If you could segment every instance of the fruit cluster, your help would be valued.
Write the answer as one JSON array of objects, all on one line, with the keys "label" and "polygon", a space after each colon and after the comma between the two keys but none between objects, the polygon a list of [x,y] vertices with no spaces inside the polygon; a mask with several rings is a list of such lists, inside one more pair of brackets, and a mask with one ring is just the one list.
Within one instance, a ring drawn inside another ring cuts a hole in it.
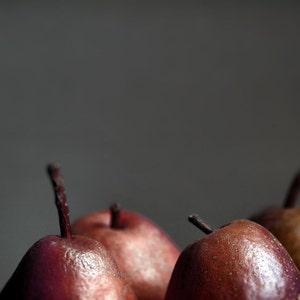
[{"label": "fruit cluster", "polygon": [[273,299],[300,299],[300,229],[299,225],[300,215],[300,208],[294,208],[300,185],[300,174],[296,176],[290,188],[283,208],[270,208],[248,219],[236,220],[215,230],[196,215],[189,216],[188,220],[208,235],[191,244],[181,251],[168,236],[165,232],[148,219],[136,213],[124,210],[117,204],[113,204],[109,209],[96,212],[83,217],[71,225],[64,184],[59,165],[51,162],[47,169],[54,189],[55,201],[59,217],[60,229],[60,236],[46,236],[35,243],[26,253],[16,269],[0,293],[0,299],[50,300],[151,300],[236,299],[240,300]]}]

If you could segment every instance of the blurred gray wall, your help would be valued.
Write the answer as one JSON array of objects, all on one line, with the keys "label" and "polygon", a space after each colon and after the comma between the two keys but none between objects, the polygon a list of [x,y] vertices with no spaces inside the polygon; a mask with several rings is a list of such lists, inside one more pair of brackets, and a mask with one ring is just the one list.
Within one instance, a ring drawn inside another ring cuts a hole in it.
[{"label": "blurred gray wall", "polygon": [[245,218],[266,205],[281,205],[292,176],[300,166],[300,87],[299,80],[300,60],[300,6],[295,2],[226,2],[175,2],[171,4],[130,3],[111,1],[83,2],[50,1],[40,5],[37,1],[17,2],[2,1],[0,5],[0,131],[1,135],[0,162],[1,167],[0,210],[1,261],[0,286],[4,285],[25,252],[36,240],[46,235],[59,233],[58,222],[51,186],[45,171],[46,163],[53,160],[62,163],[72,220],[93,211],[105,208],[113,201],[120,201],[123,207],[144,214],[165,229],[181,248],[204,235],[186,221],[188,214],[195,212],[216,227],[237,218]]}]

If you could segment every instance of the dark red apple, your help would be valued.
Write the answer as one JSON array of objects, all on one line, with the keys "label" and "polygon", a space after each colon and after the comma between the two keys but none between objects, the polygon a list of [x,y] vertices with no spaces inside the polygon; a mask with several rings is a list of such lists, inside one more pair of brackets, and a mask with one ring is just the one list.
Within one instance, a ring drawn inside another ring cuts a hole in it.
[{"label": "dark red apple", "polygon": [[294,177],[290,186],[282,207],[271,207],[267,208],[260,212],[252,216],[250,219],[260,224],[272,232],[283,245],[287,250],[292,257],[298,268],[300,271],[300,207],[296,207],[296,201],[299,195],[300,185],[300,172]]},{"label": "dark red apple", "polygon": [[213,229],[195,215],[191,215],[189,220],[209,235],[204,237],[186,247],[181,254],[177,262],[172,275],[165,300],[197,300],[201,299],[218,300],[225,299],[254,300],[290,300],[300,299],[300,273],[286,250],[280,243],[268,230],[256,223],[248,220],[237,220],[217,230]]},{"label": "dark red apple", "polygon": [[73,235],[71,231],[68,209],[63,181],[58,164],[50,164],[48,170],[55,192],[56,205],[58,210],[59,215],[61,236],[46,236],[35,243],[27,252],[22,259],[12,276],[4,287],[0,294],[0,299],[10,300],[14,299],[31,300],[71,300],[75,299],[90,300],[96,300],[107,299],[118,300],[122,299],[135,300],[136,297],[128,283],[119,269],[115,261],[105,247],[99,242],[93,239],[86,237]]}]

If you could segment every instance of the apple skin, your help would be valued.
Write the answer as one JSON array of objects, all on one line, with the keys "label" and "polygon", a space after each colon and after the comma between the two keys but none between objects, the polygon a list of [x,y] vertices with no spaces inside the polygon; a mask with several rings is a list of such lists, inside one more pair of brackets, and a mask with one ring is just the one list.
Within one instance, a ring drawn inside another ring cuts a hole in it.
[{"label": "apple skin", "polygon": [[116,261],[121,271],[125,273],[128,280],[139,300],[163,300],[165,296],[166,290],[174,267],[180,253],[179,249],[161,229],[148,219],[143,216],[131,211],[122,210],[118,217],[118,224],[112,228],[111,224],[112,220],[111,211],[108,209],[95,212],[83,217],[76,221],[72,226],[72,231],[74,234],[86,236],[100,241],[110,252]]},{"label": "apple skin", "polygon": [[104,299],[117,300],[123,299],[130,300],[135,300],[137,299],[131,288],[121,273],[116,263],[109,253],[99,242],[85,237],[77,236],[72,237],[71,239],[53,235],[41,239],[34,244],[25,254],[12,276],[3,289],[0,295],[1,300],[21,299],[26,300],[71,300],[75,299],[79,300],[100,300]]},{"label": "apple skin", "polygon": [[251,220],[255,221],[269,230],[282,244],[287,250],[293,259],[295,263],[300,271],[300,207],[294,208],[268,208],[261,213],[254,216],[252,216]]},{"label": "apple skin", "polygon": [[55,202],[58,214],[60,227],[60,236],[53,235],[44,237],[31,246],[24,256],[13,274],[4,287],[0,294],[0,300],[76,300],[135,300],[137,299],[130,286],[119,269],[114,259],[103,245],[99,242],[93,239],[87,237],[77,236],[72,233],[69,215],[69,211],[64,183],[59,164],[55,163],[51,163],[47,165],[47,172],[49,176],[54,190]]},{"label": "apple skin", "polygon": [[282,207],[273,206],[266,208],[260,212],[255,214],[249,218],[256,222],[268,229],[282,244],[287,250],[293,259],[299,270],[300,270],[300,208],[296,206],[296,201],[299,197],[300,185],[300,171],[294,177],[287,192],[287,194],[284,200]]},{"label": "apple skin", "polygon": [[265,228],[254,222],[247,220],[237,220],[217,230],[186,247],[181,254],[177,262],[172,275],[165,300],[202,299],[210,299],[217,300],[222,299],[257,300],[300,299],[300,274],[289,254],[276,238]]}]

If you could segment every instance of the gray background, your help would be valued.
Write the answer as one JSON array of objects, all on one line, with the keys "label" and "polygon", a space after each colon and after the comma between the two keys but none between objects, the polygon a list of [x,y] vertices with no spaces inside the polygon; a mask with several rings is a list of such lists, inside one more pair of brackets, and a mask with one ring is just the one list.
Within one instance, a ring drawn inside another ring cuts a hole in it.
[{"label": "gray background", "polygon": [[50,183],[45,172],[46,163],[53,160],[62,163],[72,220],[92,211],[105,208],[113,201],[119,200],[124,208],[140,212],[153,220],[169,233],[179,246],[182,247],[204,235],[187,222],[187,215],[195,211],[215,227],[237,218],[245,218],[266,205],[281,204],[291,179],[300,166],[299,69],[300,6],[294,2],[231,2],[174,2],[170,4],[143,2],[137,4],[113,1],[81,2],[56,1],[42,4],[2,1],[0,7],[0,130],[1,134],[0,163],[1,167],[0,210],[1,261],[0,286],[4,285],[25,252],[35,241],[47,234],[59,234],[58,221]]}]

